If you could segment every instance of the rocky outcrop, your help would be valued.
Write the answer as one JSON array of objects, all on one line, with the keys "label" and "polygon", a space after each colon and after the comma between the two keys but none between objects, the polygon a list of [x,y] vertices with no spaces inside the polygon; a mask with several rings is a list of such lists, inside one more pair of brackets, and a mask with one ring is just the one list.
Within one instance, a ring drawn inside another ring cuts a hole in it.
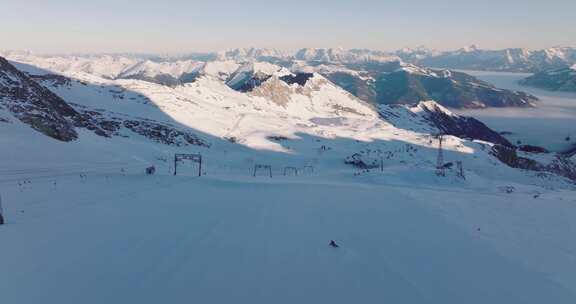
[{"label": "rocky outcrop", "polygon": [[100,110],[96,111],[80,105],[74,105],[78,110],[83,119],[102,130],[107,137],[119,136],[122,137],[131,137],[127,131],[144,137],[161,144],[176,146],[184,146],[191,145],[207,147],[211,146],[208,141],[191,132],[167,123],[163,123],[148,119],[129,117],[125,115],[106,112]]},{"label": "rocky outcrop", "polygon": [[265,81],[260,84],[252,89],[249,93],[252,96],[257,96],[265,98],[271,101],[277,105],[284,107],[288,104],[291,98],[293,91],[286,83],[282,81],[276,76],[272,76]]},{"label": "rocky outcrop", "polygon": [[289,85],[296,84],[300,86],[302,86],[306,85],[307,81],[313,77],[315,75],[312,73],[297,73],[295,74],[291,74],[280,77],[280,79]]},{"label": "rocky outcrop", "polygon": [[576,181],[576,163],[561,155],[557,154],[554,157],[549,163],[544,164],[536,160],[518,155],[516,148],[499,145],[494,145],[492,148],[491,154],[510,167],[515,168],[533,171],[547,172],[559,175],[570,179]]},{"label": "rocky outcrop", "polygon": [[418,112],[429,122],[439,129],[441,133],[467,139],[475,139],[493,143],[508,147],[514,146],[506,139],[497,132],[491,129],[475,118],[456,115],[433,101],[419,102],[419,104],[411,109],[414,112]]},{"label": "rocky outcrop", "polygon": [[0,105],[7,110],[15,117],[21,121],[29,125],[34,129],[46,135],[61,141],[70,141],[75,140],[78,136],[73,126],[83,124],[80,115],[62,99],[47,89],[37,83],[25,74],[17,69],[6,60],[0,57]]},{"label": "rocky outcrop", "polygon": [[247,78],[233,86],[232,88],[238,91],[243,92],[249,92],[260,86],[263,83],[269,79],[272,76],[261,72],[256,72]]},{"label": "rocky outcrop", "polygon": [[531,153],[537,153],[539,154],[547,153],[551,152],[542,147],[531,145],[521,145],[517,148],[521,151]]},{"label": "rocky outcrop", "polygon": [[7,61],[0,57],[0,108],[4,108],[15,117],[43,134],[62,141],[71,141],[79,138],[75,128],[82,128],[90,130],[101,136],[107,137],[118,136],[126,137],[130,133],[136,134],[162,144],[178,146],[195,145],[209,147],[209,143],[195,134],[169,124],[146,119],[138,119],[118,114],[107,113],[101,110],[93,110],[83,106],[68,103],[34,80],[36,80],[50,87],[69,86],[72,80],[64,76],[52,74],[34,75],[28,75],[18,70]]}]

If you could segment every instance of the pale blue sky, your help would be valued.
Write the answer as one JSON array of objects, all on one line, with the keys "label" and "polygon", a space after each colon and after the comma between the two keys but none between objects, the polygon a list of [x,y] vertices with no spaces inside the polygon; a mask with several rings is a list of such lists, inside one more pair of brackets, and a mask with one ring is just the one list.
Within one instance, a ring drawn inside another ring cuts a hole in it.
[{"label": "pale blue sky", "polygon": [[576,45],[576,0],[477,0],[473,1],[461,0],[394,0],[390,1],[360,0],[349,1],[299,0],[270,1],[258,0],[219,1],[147,0],[136,1],[114,0],[87,1],[83,0],[2,0],[0,4],[0,49],[27,49],[38,52],[173,52],[208,51],[240,47],[273,47],[283,49],[295,49],[303,47],[327,47],[366,48],[386,50],[423,45],[438,49],[452,49],[475,43],[484,48],[524,47],[539,48],[561,45]]}]

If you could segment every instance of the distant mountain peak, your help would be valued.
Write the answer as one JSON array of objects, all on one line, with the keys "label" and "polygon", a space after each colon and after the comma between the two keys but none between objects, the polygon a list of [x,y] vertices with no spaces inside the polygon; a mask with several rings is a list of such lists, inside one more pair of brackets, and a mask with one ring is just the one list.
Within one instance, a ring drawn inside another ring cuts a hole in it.
[{"label": "distant mountain peak", "polygon": [[459,49],[460,52],[467,53],[475,52],[479,50],[479,47],[477,45],[473,44],[472,45],[466,46]]}]

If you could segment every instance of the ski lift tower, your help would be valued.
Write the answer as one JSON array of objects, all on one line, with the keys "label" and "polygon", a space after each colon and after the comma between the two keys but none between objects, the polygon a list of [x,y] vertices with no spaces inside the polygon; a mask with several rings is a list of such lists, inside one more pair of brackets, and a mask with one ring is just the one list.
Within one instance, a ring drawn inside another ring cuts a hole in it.
[{"label": "ski lift tower", "polygon": [[436,169],[436,175],[441,176],[445,176],[444,155],[443,150],[443,146],[442,146],[444,138],[442,133],[440,133],[435,136],[438,140],[438,151]]},{"label": "ski lift tower", "polygon": [[198,176],[202,176],[202,155],[200,154],[175,154],[174,161],[174,175],[177,175],[177,167],[179,162],[183,160],[189,160],[193,162],[194,163],[198,163],[199,165],[198,172]]}]

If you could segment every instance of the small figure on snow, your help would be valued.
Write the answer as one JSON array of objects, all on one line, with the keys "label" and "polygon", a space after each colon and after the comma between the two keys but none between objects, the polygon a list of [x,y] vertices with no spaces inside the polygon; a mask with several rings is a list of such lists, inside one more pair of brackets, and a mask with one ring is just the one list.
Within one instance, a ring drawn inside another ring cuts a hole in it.
[{"label": "small figure on snow", "polygon": [[151,167],[147,167],[146,170],[145,169],[147,175],[154,175],[156,170],[155,166],[149,166]]},{"label": "small figure on snow", "polygon": [[333,247],[334,248],[339,248],[339,245],[337,244],[336,243],[334,240],[331,240],[329,244],[329,246]]}]

